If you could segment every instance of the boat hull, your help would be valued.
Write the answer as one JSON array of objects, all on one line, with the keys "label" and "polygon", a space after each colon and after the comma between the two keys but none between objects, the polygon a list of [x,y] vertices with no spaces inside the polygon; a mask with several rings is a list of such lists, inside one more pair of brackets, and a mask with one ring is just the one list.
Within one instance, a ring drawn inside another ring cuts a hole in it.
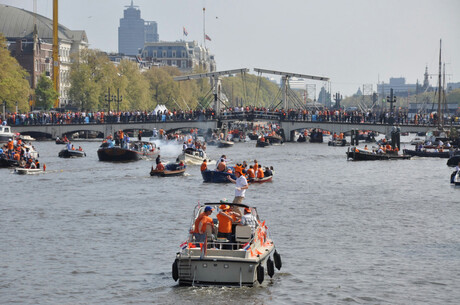
[{"label": "boat hull", "polygon": [[235,180],[237,179],[235,175],[231,173],[225,172],[219,172],[215,170],[206,170],[201,172],[204,182],[217,183],[228,183],[231,181],[226,177],[230,176],[231,178]]},{"label": "boat hull", "polygon": [[15,173],[22,175],[31,174],[36,174],[44,172],[43,169],[39,168],[38,169],[36,168],[16,168],[15,171]]},{"label": "boat hull", "polygon": [[234,142],[228,141],[219,141],[217,145],[219,148],[223,148],[232,147],[234,144]]},{"label": "boat hull", "polygon": [[61,150],[58,155],[59,157],[64,158],[85,157],[86,155],[86,153],[82,151],[75,150],[71,150],[65,149],[63,150]]},{"label": "boat hull", "polygon": [[269,142],[265,142],[257,141],[256,146],[257,147],[265,147],[270,145],[270,144]]},{"label": "boat hull", "polygon": [[455,155],[457,156],[454,156],[448,159],[447,164],[448,166],[453,167],[457,166],[459,164],[460,160],[460,155]]},{"label": "boat hull", "polygon": [[[176,257],[178,267],[179,281],[179,285],[192,286],[237,286],[241,285],[248,286],[254,286],[257,282],[257,266],[262,265],[266,273],[267,268],[266,266],[268,258],[274,251],[274,247],[272,243],[260,256],[249,257],[243,249],[239,251],[243,257],[225,256],[225,250],[208,250],[207,255],[200,259],[199,253],[202,251],[199,249],[192,251],[190,256],[186,254],[178,254]],[[215,252],[222,252],[217,255],[213,255]],[[230,250],[227,252],[236,252]]]},{"label": "boat hull", "polygon": [[382,154],[367,152],[359,151],[357,152],[353,149],[346,152],[347,155],[347,159],[351,159],[355,161],[361,161],[382,160],[399,160],[410,159],[411,157],[410,155],[406,155],[386,154]]},{"label": "boat hull", "polygon": [[5,158],[3,157],[1,158],[0,159],[0,168],[15,167],[19,166],[19,162],[17,160]]},{"label": "boat hull", "polygon": [[259,184],[267,182],[271,182],[273,178],[273,174],[272,176],[270,176],[262,178],[258,178],[248,179],[248,183],[251,184],[255,183],[259,183]]},{"label": "boat hull", "polygon": [[407,155],[421,157],[425,157],[444,158],[449,158],[449,156],[450,156],[448,151],[444,152],[436,152],[420,151],[405,149],[402,151]]},{"label": "boat hull", "polygon": [[98,157],[100,161],[135,161],[139,160],[143,157],[152,157],[156,154],[153,152],[144,153],[137,151],[131,150],[118,147],[114,147],[112,148],[101,148],[97,151]]}]

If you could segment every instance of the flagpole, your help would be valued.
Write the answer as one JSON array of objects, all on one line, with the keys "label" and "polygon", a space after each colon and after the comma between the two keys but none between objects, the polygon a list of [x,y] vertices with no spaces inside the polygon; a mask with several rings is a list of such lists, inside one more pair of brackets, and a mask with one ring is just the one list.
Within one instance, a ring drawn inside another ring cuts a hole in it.
[{"label": "flagpole", "polygon": [[206,36],[205,25],[205,7],[203,7],[203,42],[205,49],[206,47],[206,41],[205,34]]}]

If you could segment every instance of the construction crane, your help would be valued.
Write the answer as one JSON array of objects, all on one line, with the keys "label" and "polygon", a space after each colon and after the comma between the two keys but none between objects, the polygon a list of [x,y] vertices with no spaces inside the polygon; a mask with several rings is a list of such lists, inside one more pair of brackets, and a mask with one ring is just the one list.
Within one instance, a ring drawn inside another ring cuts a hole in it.
[{"label": "construction crane", "polygon": [[[53,50],[52,54],[53,58],[53,82],[55,91],[59,94],[60,93],[59,88],[59,75],[60,69],[59,56],[59,52],[58,29],[58,0],[53,0],[53,45],[52,50]],[[59,107],[59,97],[57,97],[55,101],[54,106],[55,108]]]},{"label": "construction crane", "polygon": [[220,76],[236,74],[243,74],[249,72],[249,69],[245,68],[240,69],[222,71],[218,71],[206,73],[187,75],[172,78],[176,81],[183,81],[197,79],[205,78],[209,77],[211,80],[211,85],[214,96],[214,102],[213,109],[215,110],[216,114],[220,114],[220,108],[222,100],[222,96],[221,83]]},{"label": "construction crane", "polygon": [[288,97],[289,93],[288,94],[289,86],[289,79],[292,77],[296,77],[300,78],[316,80],[321,81],[329,81],[329,78],[326,77],[316,76],[307,75],[295,73],[285,72],[270,70],[255,68],[254,67],[254,71],[260,73],[258,74],[264,73],[277,75],[281,75],[282,76],[281,81],[282,101],[284,104],[284,109],[289,109],[289,101]]}]

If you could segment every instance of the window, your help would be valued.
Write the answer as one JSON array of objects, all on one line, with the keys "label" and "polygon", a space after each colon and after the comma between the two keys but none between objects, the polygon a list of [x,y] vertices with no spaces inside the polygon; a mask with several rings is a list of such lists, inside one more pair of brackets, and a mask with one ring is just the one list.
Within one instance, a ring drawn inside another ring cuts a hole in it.
[{"label": "window", "polygon": [[186,52],[184,51],[181,52],[181,57],[184,58],[186,57]]},{"label": "window", "polygon": [[176,51],[172,51],[172,57],[175,58],[176,56]]},{"label": "window", "polygon": [[156,58],[157,58],[157,51],[153,51],[153,57]]},{"label": "window", "polygon": [[165,57],[163,58],[167,57],[166,54],[168,53],[166,51],[162,51],[162,57]]}]

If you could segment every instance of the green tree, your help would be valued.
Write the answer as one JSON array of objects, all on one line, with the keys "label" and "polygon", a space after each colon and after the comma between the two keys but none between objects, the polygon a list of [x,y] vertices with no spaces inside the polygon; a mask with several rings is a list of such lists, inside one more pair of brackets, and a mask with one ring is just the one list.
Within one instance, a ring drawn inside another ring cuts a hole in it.
[{"label": "green tree", "polygon": [[149,99],[148,94],[149,84],[145,78],[141,73],[138,67],[137,63],[127,60],[122,60],[119,65],[118,70],[120,74],[127,79],[127,86],[125,92],[123,96],[123,110],[153,110],[152,105],[149,105]]},{"label": "green tree", "polygon": [[49,78],[48,78],[44,72],[40,77],[35,90],[36,104],[37,107],[41,107],[47,110],[53,107],[55,100],[59,97],[58,93],[54,89],[53,81]]},{"label": "green tree", "polygon": [[15,58],[13,58],[7,48],[6,41],[3,35],[0,32],[0,104],[4,101],[6,102],[6,107],[12,111],[16,106],[16,102],[18,102],[18,107],[21,111],[25,111],[29,110],[28,102],[28,98],[31,92],[30,86],[28,80],[27,81],[28,74],[19,64]]},{"label": "green tree", "polygon": [[181,95],[178,82],[174,81],[171,74],[175,74],[179,72],[165,67],[161,67],[159,68],[154,68],[150,69],[143,74],[148,83],[149,87],[149,107],[152,109],[156,107],[157,105],[162,104],[166,105],[167,108],[183,108],[178,105],[178,101]]},{"label": "green tree", "polygon": [[446,95],[447,103],[451,103],[458,104],[460,107],[460,89],[455,89]]}]

